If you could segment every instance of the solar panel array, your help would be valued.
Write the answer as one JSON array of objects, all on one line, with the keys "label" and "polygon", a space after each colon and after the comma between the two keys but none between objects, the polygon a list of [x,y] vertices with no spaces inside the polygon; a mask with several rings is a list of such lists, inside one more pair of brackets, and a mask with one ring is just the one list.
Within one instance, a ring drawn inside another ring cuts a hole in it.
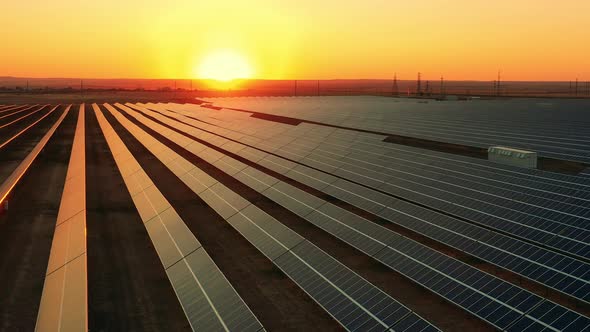
[{"label": "solar panel array", "polygon": [[93,104],[95,113],[124,181],[165,269],[167,274],[192,328],[196,330],[217,331],[231,330],[240,331],[263,331],[262,326],[209,256],[201,244],[148,176],[108,122],[97,106]]},{"label": "solar panel array", "polygon": [[[345,176],[337,177],[329,174],[343,165],[332,165],[331,169],[320,169],[317,165],[326,165],[326,160],[315,160],[314,168],[306,167],[301,163],[294,163],[281,141],[294,141],[286,131],[277,130],[273,132],[273,126],[280,127],[285,125],[274,123],[265,123],[258,132],[267,137],[256,137],[256,131],[244,123],[247,115],[230,114],[231,121],[225,122],[220,120],[228,111],[218,112],[196,107],[192,105],[169,105],[143,104],[172,117],[181,117],[165,110],[169,107],[179,113],[185,112],[198,121],[184,116],[184,121],[210,134],[215,133],[231,140],[223,141],[202,135],[208,141],[217,141],[219,146],[225,146],[230,152],[243,151],[242,156],[309,185],[320,189],[331,188],[326,192],[358,206],[367,208],[381,214],[391,213],[393,206],[413,207],[414,211],[397,212],[396,218],[390,216],[390,220],[397,220],[402,215],[407,221],[401,224],[435,238],[464,249],[471,247],[468,252],[554,288],[587,301],[588,268],[586,262],[532,244],[525,238],[521,241],[501,233],[491,232],[486,228],[478,227],[472,223],[427,209],[416,210],[417,206],[402,200],[394,199],[383,192],[372,190],[368,184],[363,185],[344,180]],[[575,177],[556,175],[545,176],[546,172],[499,167],[499,173],[505,173],[503,180],[511,176],[521,179],[531,178],[527,185],[531,183],[537,188],[538,197],[544,197],[542,191],[561,190],[575,184]],[[477,175],[481,180],[495,173],[495,165],[466,158],[456,165],[480,171]],[[379,137],[369,134],[348,133],[358,138],[345,148],[349,149],[354,145],[357,149],[361,147],[366,150],[367,144],[379,143]],[[334,135],[333,139],[346,142],[352,139],[343,135],[342,130],[336,129],[333,133],[317,135],[325,142],[331,140],[326,136]],[[420,167],[442,162],[450,163],[449,156],[441,153],[432,153],[431,159]],[[424,221],[423,225],[416,225],[416,215],[429,213],[433,219]],[[395,146],[396,149],[410,153],[428,155],[424,150]],[[442,218],[443,223],[425,230],[424,224]],[[308,140],[319,131],[301,130]],[[572,191],[583,195],[586,185],[582,184]],[[570,196],[565,200],[570,200],[571,205],[576,205],[580,199]],[[462,227],[455,229],[446,229],[450,221]],[[474,240],[466,242],[465,232]],[[289,159],[276,158],[282,153]],[[244,173],[239,165],[234,171]],[[240,129],[233,131],[227,130],[233,126]],[[240,142],[250,143],[240,148]],[[481,243],[481,239],[488,239],[487,243]],[[513,251],[507,251],[505,247],[511,247]],[[397,150],[392,155],[399,157]],[[472,175],[463,170],[465,175]],[[298,157],[306,158],[307,154]],[[264,123],[256,120],[248,121]],[[268,152],[276,154],[268,156]],[[245,135],[249,130],[251,135]],[[496,242],[496,245],[486,244]],[[265,146],[266,150],[258,147]],[[479,237],[472,238],[479,233]]]},{"label": "solar panel array", "polygon": [[[542,299],[533,295],[526,296],[515,286],[515,290],[501,281],[419,244],[415,243],[353,214],[275,179],[266,182],[257,179],[264,177],[262,172],[252,169],[246,172],[247,166],[225,155],[220,164],[213,164],[282,205],[362,251],[462,307],[469,311],[478,308],[474,313],[499,328],[504,329],[513,324],[524,314],[518,307],[529,308],[539,304]],[[252,158],[247,154],[243,155],[246,159],[256,160],[260,164],[280,173],[289,172],[296,164],[265,153],[261,160],[259,156]],[[189,126],[180,124],[163,116],[150,114],[156,119],[188,133],[193,133],[196,138],[206,133]],[[231,142],[227,139],[219,138],[213,141],[215,145],[222,147]],[[233,144],[231,151],[240,155],[240,151],[245,151],[246,145],[240,148]],[[455,299],[456,294],[468,291],[469,296]],[[479,291],[485,284],[490,294]],[[422,256],[428,259],[425,263],[415,258]],[[431,265],[444,267],[440,270],[432,269]],[[136,106],[135,108],[146,114],[145,109]],[[552,321],[540,323],[550,327]],[[147,125],[157,126],[143,118]],[[503,293],[507,298],[494,298]],[[162,132],[165,128],[158,126],[157,131]],[[199,122],[193,120],[192,125],[198,126]],[[400,269],[400,260],[406,261]],[[493,312],[497,313],[489,317],[485,316]],[[241,129],[245,127],[242,119]],[[448,275],[454,272],[458,275]],[[242,173],[243,177],[236,175]],[[553,304],[557,308],[562,308]]]},{"label": "solar panel array", "polygon": [[[17,128],[17,131],[11,134],[4,142],[0,143],[0,149],[4,148],[7,145],[36,125],[56,110],[58,106],[55,106],[49,110],[49,111],[38,118],[32,123],[23,128],[24,129]],[[3,125],[0,129],[8,127],[9,128],[4,130],[9,130],[15,126],[9,126],[15,123],[12,121]],[[39,110],[45,107],[38,107]],[[30,113],[34,113],[34,111]]]},{"label": "solar panel array", "polygon": [[[405,319],[412,319],[413,323],[408,327],[419,331],[436,330],[432,325],[419,318],[408,309],[308,241],[282,224],[272,217],[184,159],[132,123],[109,105],[105,105],[121,123],[178,176],[181,180],[256,247],[347,329],[352,331],[387,330],[403,331],[397,325],[406,326]],[[209,162],[213,163],[223,157],[209,148],[155,123],[146,121],[145,124],[193,153],[197,153]],[[124,105],[115,105],[133,117],[137,114]],[[175,160],[181,161],[173,167]],[[138,117],[139,122],[146,119]]]},{"label": "solar panel array", "polygon": [[483,100],[470,102],[454,101],[424,103],[409,99],[366,97],[319,97],[299,98],[294,103],[290,97],[262,98],[211,98],[206,100],[219,107],[237,108],[258,112],[298,118],[341,126],[457,144],[487,148],[496,145],[505,145],[537,151],[543,156],[554,158],[590,162],[590,137],[587,133],[590,117],[586,112],[590,105],[587,100],[538,101],[525,99]]},{"label": "solar panel array", "polygon": [[[61,123],[69,111],[69,106],[54,124],[47,132],[37,143],[27,156],[23,159],[7,178],[5,178],[0,186],[0,204],[3,203],[11,191],[28,169],[38,155],[45,146],[57,128]],[[0,144],[0,151],[10,143],[47,116],[57,109],[56,105],[45,115],[32,124],[21,130]]]},{"label": "solar panel array", "polygon": [[[487,229],[473,224],[474,220],[467,217],[472,223],[420,207],[384,194],[387,190],[382,191],[372,190],[366,187],[379,189],[380,183],[371,182],[368,169],[354,174],[340,163],[324,159],[313,159],[312,154],[303,152],[295,153],[280,144],[280,140],[292,140],[285,131],[272,137],[272,146],[261,142],[256,147],[262,147],[263,151],[274,153],[302,163],[290,168],[273,165],[272,159],[281,159],[274,156],[267,156],[259,162],[278,172],[287,174],[297,180],[356,205],[390,221],[398,223],[496,264],[543,283],[550,287],[574,296],[585,301],[589,301],[588,282],[588,263],[532,245],[528,241],[532,239],[525,235],[520,237],[527,242],[499,233],[492,233]],[[421,201],[414,188],[410,187],[401,197],[436,207],[431,201]],[[220,132],[220,128],[187,118],[188,122],[205,129]],[[433,189],[430,187],[422,191],[424,196],[431,196]],[[456,206],[462,206],[453,201],[450,212],[459,211]],[[249,130],[240,119],[239,129],[243,131]],[[435,160],[425,161],[422,167],[432,166]],[[303,165],[311,166],[329,173],[321,173]],[[370,156],[365,155],[360,160],[371,160]],[[341,174],[346,180],[330,175]],[[349,151],[355,147],[346,148],[349,154],[358,153]],[[452,165],[446,164],[444,169],[452,169]],[[351,183],[349,179],[358,179],[357,183]],[[567,196],[567,199],[576,201],[575,197]],[[487,174],[488,178],[494,179],[493,174]],[[463,180],[470,173],[463,173]],[[517,218],[513,223],[522,223]],[[310,136],[308,131],[302,135]],[[341,134],[337,139],[343,141]],[[361,144],[367,150],[367,144]],[[578,211],[585,211],[578,206]],[[456,213],[460,218],[463,213]],[[262,130],[267,135],[271,135],[266,131]],[[529,255],[523,256],[523,251]],[[570,190],[570,194],[577,190]],[[360,192],[364,194],[353,194]]]},{"label": "solar panel array", "polygon": [[[208,242],[199,237],[179,203],[157,187],[170,180],[186,187],[196,205],[209,207],[228,230],[245,240],[260,257],[274,267],[336,324],[349,331],[437,331],[440,317],[433,317],[393,289],[383,289],[362,269],[334,255],[322,237],[379,266],[378,276],[396,276],[421,288],[429,299],[440,299],[481,324],[503,331],[590,331],[590,180],[587,169],[576,176],[502,165],[483,160],[386,142],[388,135],[399,135],[479,147],[502,145],[535,150],[545,157],[590,162],[590,138],[585,131],[590,119],[585,113],[586,101],[554,101],[521,100],[427,103],[401,99],[364,97],[312,98],[211,98],[204,103],[121,103],[80,106],[36,322],[36,330],[87,331],[89,314],[86,230],[86,137],[87,116],[95,117],[126,192],[161,263],[161,269],[193,331],[265,331],[265,326],[258,317],[262,306],[241,295],[233,283],[240,282],[209,254]],[[60,107],[47,105],[0,105],[0,153],[26,134]],[[70,105],[0,186],[0,204],[25,174],[70,111]],[[156,172],[152,161],[165,166]]]}]

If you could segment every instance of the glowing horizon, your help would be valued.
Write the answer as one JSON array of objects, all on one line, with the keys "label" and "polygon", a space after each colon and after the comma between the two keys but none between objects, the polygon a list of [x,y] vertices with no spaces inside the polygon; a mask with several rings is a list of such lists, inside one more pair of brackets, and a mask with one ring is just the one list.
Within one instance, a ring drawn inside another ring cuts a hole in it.
[{"label": "glowing horizon", "polygon": [[[449,80],[493,80],[500,68],[506,81],[549,81],[590,80],[590,21],[586,18],[590,8],[589,1],[565,0],[558,3],[546,0],[522,0],[515,3],[504,0],[488,3],[459,0],[450,3],[441,0],[403,1],[368,0],[361,3],[345,3],[334,1],[221,1],[201,3],[185,0],[175,0],[165,4],[135,0],[122,2],[111,0],[81,3],[73,0],[58,0],[51,2],[10,2],[4,5],[0,17],[4,32],[0,38],[4,47],[0,55],[0,76],[105,78],[202,79],[212,75],[227,80],[234,78],[273,79],[390,79],[395,71],[400,79],[412,80],[420,71],[425,79],[435,79],[443,75]],[[208,70],[200,69],[207,57],[219,50],[231,50],[235,56],[225,59],[221,72],[210,64]]]}]

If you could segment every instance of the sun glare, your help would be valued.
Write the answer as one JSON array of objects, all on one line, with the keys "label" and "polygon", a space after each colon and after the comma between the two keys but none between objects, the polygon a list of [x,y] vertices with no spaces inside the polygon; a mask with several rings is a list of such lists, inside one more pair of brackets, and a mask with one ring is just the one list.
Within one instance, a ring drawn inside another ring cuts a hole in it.
[{"label": "sun glare", "polygon": [[203,59],[198,68],[197,75],[199,78],[216,80],[226,82],[236,79],[247,79],[252,77],[253,73],[252,67],[242,55],[234,51],[228,50],[221,50],[209,54]]}]

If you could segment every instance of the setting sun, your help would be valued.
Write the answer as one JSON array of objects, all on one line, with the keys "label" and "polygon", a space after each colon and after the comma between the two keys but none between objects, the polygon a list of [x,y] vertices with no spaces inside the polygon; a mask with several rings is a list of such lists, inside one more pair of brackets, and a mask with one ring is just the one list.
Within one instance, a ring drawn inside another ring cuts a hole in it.
[{"label": "setting sun", "polygon": [[220,50],[207,55],[200,63],[195,74],[199,78],[216,80],[226,82],[236,79],[244,79],[251,78],[253,74],[253,70],[251,66],[244,56],[232,50]]}]

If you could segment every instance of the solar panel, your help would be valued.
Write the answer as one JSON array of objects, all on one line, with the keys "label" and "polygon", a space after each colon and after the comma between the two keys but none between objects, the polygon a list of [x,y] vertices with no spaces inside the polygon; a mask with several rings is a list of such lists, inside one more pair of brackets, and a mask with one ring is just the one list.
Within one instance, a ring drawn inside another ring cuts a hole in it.
[{"label": "solar panel", "polygon": [[[86,189],[85,154],[84,105],[80,105],[79,113],[63,191],[55,228],[36,324],[36,330],[50,330],[67,329],[83,331],[88,330],[87,309],[86,226]],[[68,106],[61,117],[52,129],[59,125],[72,106]],[[47,135],[51,136],[52,130]]]}]

